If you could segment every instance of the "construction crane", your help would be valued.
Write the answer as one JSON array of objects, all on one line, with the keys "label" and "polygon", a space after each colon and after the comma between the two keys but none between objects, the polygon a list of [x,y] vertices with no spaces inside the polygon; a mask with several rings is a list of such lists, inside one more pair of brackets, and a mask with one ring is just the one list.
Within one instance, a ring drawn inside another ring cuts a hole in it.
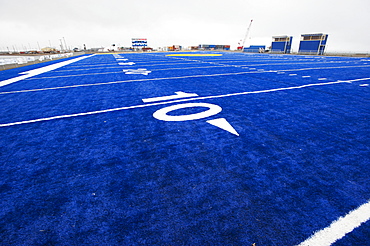
[{"label": "construction crane", "polygon": [[239,47],[238,45],[237,50],[243,50],[245,42],[248,37],[250,30],[253,20],[253,18],[250,22],[250,23],[247,30],[246,34],[244,38],[245,39],[240,41],[242,42],[241,45],[240,47],[240,43],[238,43]]}]

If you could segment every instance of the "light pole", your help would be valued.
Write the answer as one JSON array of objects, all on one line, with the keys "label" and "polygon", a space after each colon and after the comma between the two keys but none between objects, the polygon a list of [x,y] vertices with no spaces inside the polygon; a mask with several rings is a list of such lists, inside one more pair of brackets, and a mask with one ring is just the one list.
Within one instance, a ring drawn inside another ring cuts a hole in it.
[{"label": "light pole", "polygon": [[61,44],[60,47],[61,45],[61,51],[63,51],[63,44],[61,39],[59,39]]},{"label": "light pole", "polygon": [[67,50],[67,46],[64,36],[63,38],[65,46],[66,51]]}]

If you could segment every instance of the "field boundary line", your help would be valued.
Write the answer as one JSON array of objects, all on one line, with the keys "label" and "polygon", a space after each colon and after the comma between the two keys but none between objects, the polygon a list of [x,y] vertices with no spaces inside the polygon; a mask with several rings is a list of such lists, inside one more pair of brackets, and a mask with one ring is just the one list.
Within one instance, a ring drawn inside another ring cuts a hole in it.
[{"label": "field boundary line", "polygon": [[342,238],[347,234],[351,232],[356,228],[360,226],[367,221],[370,220],[370,200],[368,202],[353,210],[344,216],[339,218],[333,222],[327,227],[314,233],[313,235],[303,242],[296,246],[313,246],[317,245],[324,246],[329,246]]},{"label": "field boundary line", "polygon": [[73,63],[93,56],[95,55],[92,55],[88,56],[84,56],[68,60],[53,64],[34,69],[20,73],[22,75],[20,76],[14,77],[6,80],[0,81],[0,87],[17,82],[37,75],[45,73]]}]

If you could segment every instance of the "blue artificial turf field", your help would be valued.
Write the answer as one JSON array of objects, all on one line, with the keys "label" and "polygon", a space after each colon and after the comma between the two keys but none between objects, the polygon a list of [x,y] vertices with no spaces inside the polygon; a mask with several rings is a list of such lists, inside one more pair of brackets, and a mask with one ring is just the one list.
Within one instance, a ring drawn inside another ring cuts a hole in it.
[{"label": "blue artificial turf field", "polygon": [[[185,56],[172,56],[180,53],[153,53],[88,55],[19,68],[0,72],[0,195],[0,245],[251,245],[328,245],[332,244],[304,244],[306,240],[342,217],[345,225],[353,223],[350,211],[365,211],[356,216],[363,220],[346,233],[332,240],[333,245],[370,245],[370,223],[368,215],[370,199],[369,136],[370,105],[369,101],[370,58],[356,58],[230,53],[215,53],[200,52]],[[329,232],[315,242],[323,242],[334,233]]]}]

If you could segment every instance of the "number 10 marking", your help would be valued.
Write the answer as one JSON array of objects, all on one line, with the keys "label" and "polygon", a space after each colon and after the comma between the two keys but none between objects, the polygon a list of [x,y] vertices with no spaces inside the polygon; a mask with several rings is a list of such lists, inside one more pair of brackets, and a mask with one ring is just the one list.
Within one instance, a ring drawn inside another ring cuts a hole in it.
[{"label": "number 10 marking", "polygon": [[[164,121],[177,121],[175,122],[195,120],[206,118],[211,116],[216,115],[222,111],[221,107],[217,105],[208,103],[184,103],[170,106],[160,109],[153,113],[153,117],[159,120]],[[150,98],[142,99],[144,103],[162,101],[193,97],[197,97],[199,95],[192,93],[187,93],[179,91],[180,92],[175,92],[176,95],[167,96]],[[215,126],[227,131],[237,136],[239,136],[238,132],[235,130],[225,118],[220,118],[206,121],[208,123]],[[193,108],[196,107],[202,107],[207,108],[206,110],[198,113],[182,115],[168,115],[168,113],[179,109],[189,108]]]}]

